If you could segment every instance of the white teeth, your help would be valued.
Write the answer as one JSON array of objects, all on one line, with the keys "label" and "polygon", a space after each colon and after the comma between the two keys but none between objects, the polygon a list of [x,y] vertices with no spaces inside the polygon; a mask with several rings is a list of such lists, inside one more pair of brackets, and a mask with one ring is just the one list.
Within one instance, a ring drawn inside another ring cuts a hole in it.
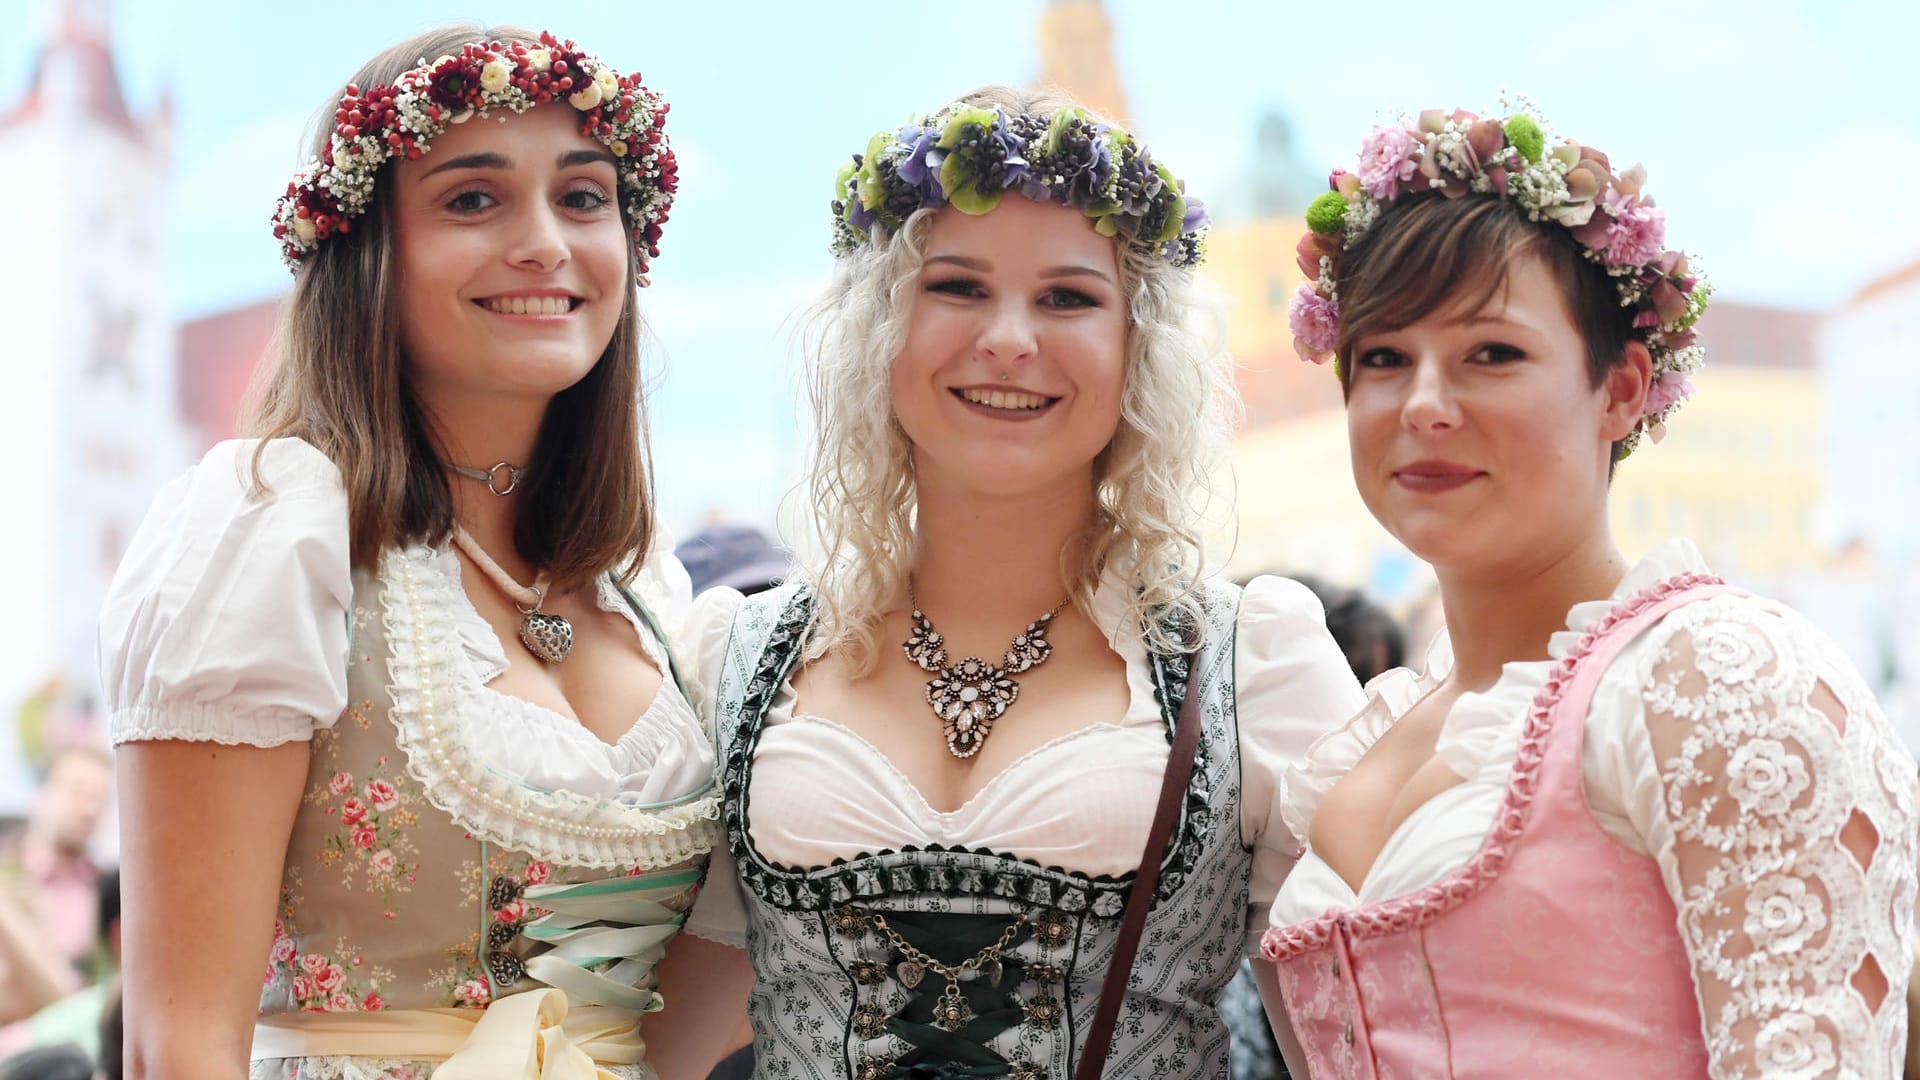
[{"label": "white teeth", "polygon": [[568,298],[555,296],[529,297],[498,297],[487,302],[488,310],[503,314],[561,315],[571,310],[571,303]]},{"label": "white teeth", "polygon": [[1018,391],[984,390],[968,389],[961,391],[963,397],[970,402],[997,409],[1020,410],[1030,410],[1045,407],[1048,399],[1042,396]]}]

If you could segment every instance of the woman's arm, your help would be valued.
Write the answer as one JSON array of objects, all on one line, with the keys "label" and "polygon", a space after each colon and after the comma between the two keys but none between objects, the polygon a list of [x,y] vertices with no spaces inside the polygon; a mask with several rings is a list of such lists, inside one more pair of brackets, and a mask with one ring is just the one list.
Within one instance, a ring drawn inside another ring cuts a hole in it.
[{"label": "woman's arm", "polygon": [[122,932],[126,1076],[140,1080],[245,1080],[255,1016],[270,950],[286,851],[308,769],[309,744],[303,741],[267,748],[200,742],[130,742],[119,749],[119,795],[124,905]]},{"label": "woman's arm", "polygon": [[1274,965],[1260,958],[1254,958],[1250,965],[1270,1024],[1289,1076],[1303,1079],[1311,1076],[1287,1014]]},{"label": "woman's arm", "polygon": [[1912,759],[1899,745],[1862,682],[1835,650],[1799,617],[1746,598],[1721,598],[1683,607],[1651,634],[1635,703],[1650,744],[1648,758],[1658,773],[1658,806],[1640,808],[1641,822],[1680,915],[1679,926],[1693,970],[1712,1077],[1767,1075],[1783,1064],[1808,1077],[1897,1075],[1904,1053],[1904,999],[1912,952],[1916,819]]},{"label": "woman's arm", "polygon": [[662,1012],[649,1015],[643,1023],[648,1063],[666,1080],[702,1080],[720,1060],[744,1042],[747,998],[753,984],[754,972],[746,951],[683,932],[670,943],[667,954],[658,967],[659,989],[667,1004]]}]

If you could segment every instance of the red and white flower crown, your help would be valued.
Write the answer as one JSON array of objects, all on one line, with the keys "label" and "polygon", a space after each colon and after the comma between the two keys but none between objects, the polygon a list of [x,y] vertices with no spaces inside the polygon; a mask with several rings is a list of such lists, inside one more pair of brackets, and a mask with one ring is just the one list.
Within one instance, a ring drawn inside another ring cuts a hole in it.
[{"label": "red and white flower crown", "polygon": [[419,63],[388,84],[365,89],[349,84],[335,112],[335,127],[322,154],[296,173],[273,214],[273,232],[291,269],[335,234],[347,233],[371,203],[380,168],[395,158],[418,159],[447,128],[502,109],[519,114],[539,105],[562,100],[581,113],[581,132],[605,145],[614,156],[641,274],[659,252],[658,241],[677,186],[677,162],[663,130],[670,103],[642,84],[640,74],[621,76],[597,57],[543,31],[537,43],[489,41],[466,44],[458,53]]}]

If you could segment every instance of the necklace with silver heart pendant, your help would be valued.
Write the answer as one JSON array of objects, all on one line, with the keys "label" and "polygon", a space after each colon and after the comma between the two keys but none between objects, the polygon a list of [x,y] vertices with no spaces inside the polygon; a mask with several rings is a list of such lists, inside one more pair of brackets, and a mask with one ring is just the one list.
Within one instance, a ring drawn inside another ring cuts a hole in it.
[{"label": "necklace with silver heart pendant", "polygon": [[913,628],[903,647],[906,657],[923,671],[934,673],[926,688],[926,701],[941,722],[947,746],[953,757],[964,759],[978,754],[996,722],[1018,698],[1019,682],[1012,677],[1045,663],[1053,651],[1047,635],[1051,621],[1067,605],[1067,598],[1028,625],[1025,631],[1013,638],[1000,666],[971,655],[950,666],[944,640],[918,606],[911,577],[907,583]]},{"label": "necklace with silver heart pendant", "polygon": [[548,581],[544,571],[531,588],[519,584],[496,563],[460,524],[453,526],[453,541],[483,573],[513,601],[523,617],[518,636],[529,652],[545,663],[556,664],[563,662],[573,645],[574,631],[569,621],[562,616],[546,613],[540,610],[548,588]]}]

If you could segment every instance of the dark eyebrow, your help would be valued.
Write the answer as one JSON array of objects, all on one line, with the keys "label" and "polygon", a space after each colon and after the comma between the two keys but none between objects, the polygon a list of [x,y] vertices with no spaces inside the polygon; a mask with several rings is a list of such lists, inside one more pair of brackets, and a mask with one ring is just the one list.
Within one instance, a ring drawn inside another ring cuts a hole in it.
[{"label": "dark eyebrow", "polygon": [[[441,172],[460,169],[507,169],[512,167],[508,158],[498,153],[485,152],[466,155],[449,159],[435,166],[422,175],[422,180]],[[604,162],[617,168],[617,161],[608,151],[597,149],[583,148],[566,152],[558,159],[557,168],[564,169]]]},{"label": "dark eyebrow", "polygon": [[563,170],[574,167],[599,163],[605,163],[617,169],[617,162],[613,155],[606,150],[583,148],[567,152],[558,160],[558,167]]},{"label": "dark eyebrow", "polygon": [[458,169],[505,169],[510,167],[510,163],[504,155],[493,153],[476,153],[449,159],[433,167],[420,177],[423,180],[441,172]]}]

